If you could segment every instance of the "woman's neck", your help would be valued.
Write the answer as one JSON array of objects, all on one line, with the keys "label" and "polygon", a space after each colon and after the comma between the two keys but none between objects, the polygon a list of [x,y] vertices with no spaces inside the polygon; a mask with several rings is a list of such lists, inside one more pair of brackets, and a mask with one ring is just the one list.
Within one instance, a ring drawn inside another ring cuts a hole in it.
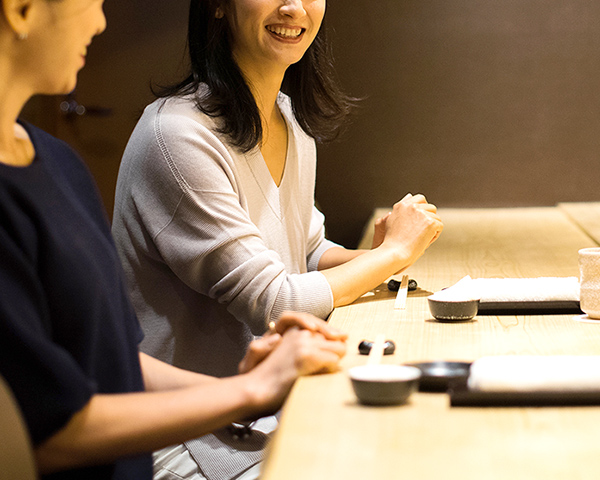
[{"label": "woman's neck", "polygon": [[0,162],[9,165],[22,166],[30,165],[33,160],[35,153],[32,143],[25,129],[17,123],[17,119],[24,106],[31,97],[31,93],[27,89],[26,83],[16,76],[8,58],[0,55],[0,105],[3,105],[0,109]]},{"label": "woman's neck", "polygon": [[[266,149],[272,147],[271,143],[276,140],[277,135],[281,136],[281,132],[286,130],[285,123],[278,106],[277,100],[283,79],[283,75],[266,78],[257,76],[248,80],[250,88],[254,97],[261,116],[263,130],[262,145],[263,157],[266,153]],[[279,168],[283,171],[283,165]]]},{"label": "woman's neck", "polygon": [[24,167],[32,163],[35,156],[35,150],[27,132],[22,126],[17,123],[13,123],[12,131],[12,135],[8,134],[0,139],[0,163],[13,166]]},{"label": "woman's neck", "polygon": [[262,118],[263,118],[263,126],[278,118],[277,99],[283,80],[286,70],[279,67],[275,68],[269,68],[263,64],[258,68],[253,64],[245,64],[238,62],[238,65],[253,95]]},{"label": "woman's neck", "polygon": [[242,71],[255,100],[261,116],[262,124],[262,140],[260,149],[264,160],[276,185],[279,186],[282,178],[285,165],[287,150],[287,127],[278,105],[277,100],[286,70],[276,69],[269,70],[265,68],[258,70],[240,65]]}]

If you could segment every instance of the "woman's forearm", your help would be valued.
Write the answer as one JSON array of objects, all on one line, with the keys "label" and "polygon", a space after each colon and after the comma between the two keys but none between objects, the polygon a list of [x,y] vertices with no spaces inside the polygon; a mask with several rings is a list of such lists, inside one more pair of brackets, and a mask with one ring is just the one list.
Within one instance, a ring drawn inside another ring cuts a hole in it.
[{"label": "woman's forearm", "polygon": [[[268,352],[251,352],[246,356],[254,357],[253,368],[245,374],[219,379],[184,371],[142,354],[140,358],[145,379],[149,378],[157,391],[115,394],[97,394],[60,430],[38,447],[35,452],[39,470],[45,473],[85,466],[108,463],[120,458],[144,453],[201,436],[230,423],[271,413],[280,408],[291,387],[298,376],[335,370],[345,351],[345,336],[318,325],[319,320],[314,318],[312,329],[302,329],[310,318],[288,318],[281,326],[282,336],[274,335],[277,341],[261,340]],[[174,390],[163,390],[170,387]]]},{"label": "woman's forearm", "polygon": [[[334,248],[323,254],[319,267],[321,272],[327,280],[331,288],[334,301],[334,308],[351,303],[365,293],[376,287],[392,275],[406,269],[410,264],[409,259],[391,249],[380,248],[372,250],[346,250],[347,256],[340,252],[331,252],[335,250],[343,250]],[[345,263],[340,261],[345,255],[347,259]],[[335,265],[321,270],[321,266]]]},{"label": "woman's forearm", "polygon": [[259,409],[256,403],[256,382],[251,382],[248,374],[224,379],[217,379],[206,384],[172,391],[103,395],[94,395],[85,407],[74,415],[65,427],[36,449],[36,457],[40,471],[45,473],[84,466],[111,462],[118,458],[144,453],[200,436],[234,421],[257,413]]},{"label": "woman's forearm", "polygon": [[370,250],[354,250],[341,247],[332,247],[324,252],[319,260],[318,269],[321,271],[333,268],[346,263],[355,258],[369,251]]},{"label": "woman's forearm", "polygon": [[140,352],[139,356],[145,388],[148,392],[157,391],[172,390],[186,387],[197,386],[201,384],[213,382],[219,380],[214,377],[178,368],[157,359],[149,355]]},{"label": "woman's forearm", "polygon": [[[423,253],[439,236],[443,228],[443,224],[434,205],[428,204],[424,196],[407,194],[400,202],[395,204],[391,212],[375,223],[374,249],[367,251],[345,251],[341,248],[332,248],[323,253],[319,263],[319,269],[323,274],[331,287],[335,307],[346,305],[377,286],[389,277],[406,269],[420,257]],[[343,263],[344,258],[348,259]]]}]

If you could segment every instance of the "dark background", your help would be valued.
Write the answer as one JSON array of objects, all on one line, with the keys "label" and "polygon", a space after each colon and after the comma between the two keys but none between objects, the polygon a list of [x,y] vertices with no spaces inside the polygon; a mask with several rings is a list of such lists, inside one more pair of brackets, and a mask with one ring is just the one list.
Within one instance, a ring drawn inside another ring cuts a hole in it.
[{"label": "dark background", "polygon": [[[391,205],[407,192],[421,192],[441,207],[516,206],[551,205],[562,201],[600,201],[600,2],[589,0],[378,0],[329,0],[326,20],[333,32],[334,48],[340,81],[350,94],[364,98],[346,134],[337,143],[319,147],[317,200],[327,219],[328,237],[349,247],[354,247],[373,208]],[[108,212],[112,212],[114,185],[120,158],[128,137],[143,107],[152,100],[149,84],[177,79],[183,70],[188,1],[176,0],[156,2],[134,1],[105,3],[109,29],[93,43],[76,92],[78,102],[89,107],[89,113],[77,118],[59,113],[60,98],[37,98],[28,106],[26,116],[77,147],[98,180]],[[94,115],[94,106],[110,109],[111,115]]]}]

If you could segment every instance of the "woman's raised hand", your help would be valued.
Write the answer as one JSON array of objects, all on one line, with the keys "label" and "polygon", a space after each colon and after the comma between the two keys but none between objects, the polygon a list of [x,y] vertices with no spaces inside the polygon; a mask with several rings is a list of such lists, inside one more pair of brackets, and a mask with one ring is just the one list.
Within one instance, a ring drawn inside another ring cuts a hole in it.
[{"label": "woman's raised hand", "polygon": [[388,248],[399,249],[412,265],[423,253],[439,236],[443,229],[443,223],[438,215],[436,206],[427,202],[426,197],[420,194],[415,195],[407,194],[403,199],[394,205],[392,212],[378,220],[375,225],[374,247],[384,246]]},{"label": "woman's raised hand", "polygon": [[380,218],[376,219],[374,226],[374,232],[372,244],[372,249],[376,248],[382,244],[385,238],[386,230],[386,223],[388,219],[392,212],[388,212],[387,214]]}]

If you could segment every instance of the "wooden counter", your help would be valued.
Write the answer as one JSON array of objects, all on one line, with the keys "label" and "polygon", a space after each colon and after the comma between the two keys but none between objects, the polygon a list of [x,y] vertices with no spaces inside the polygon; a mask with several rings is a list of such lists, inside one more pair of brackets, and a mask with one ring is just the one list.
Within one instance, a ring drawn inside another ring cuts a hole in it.
[{"label": "wooden counter", "polygon": [[296,385],[284,408],[280,427],[270,447],[262,480],[428,479],[591,479],[600,476],[600,407],[522,408],[450,408],[447,394],[421,393],[414,394],[407,405],[395,407],[366,407],[357,404],[346,371],[349,367],[365,363],[366,357],[358,355],[357,346],[362,339],[373,339],[380,332],[397,344],[396,354],[383,358],[386,363],[440,360],[473,360],[485,355],[516,354],[558,355],[563,354],[600,355],[600,324],[580,323],[571,315],[525,316],[480,316],[468,323],[439,323],[430,317],[426,297],[431,293],[454,283],[464,276],[487,277],[578,276],[577,249],[597,245],[560,207],[519,209],[440,209],[446,227],[441,237],[407,273],[418,282],[420,289],[408,295],[406,310],[393,310],[395,294],[388,292],[385,284],[346,307],[336,309],[331,315],[330,324],[349,332],[348,351],[339,373],[302,378]]},{"label": "wooden counter", "polygon": [[561,203],[557,206],[564,211],[576,224],[592,238],[597,242],[600,243],[600,202],[581,203],[574,202],[570,203]]}]

